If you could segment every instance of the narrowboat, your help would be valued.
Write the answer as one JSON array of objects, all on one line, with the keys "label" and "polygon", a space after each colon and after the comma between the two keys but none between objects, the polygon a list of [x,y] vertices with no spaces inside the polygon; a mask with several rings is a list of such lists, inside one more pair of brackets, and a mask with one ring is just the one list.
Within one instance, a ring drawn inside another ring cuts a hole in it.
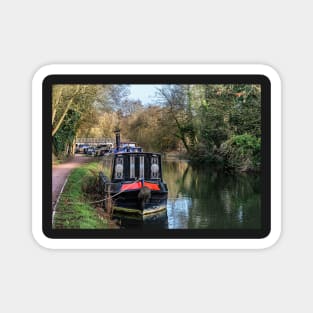
[{"label": "narrowboat", "polygon": [[108,205],[113,207],[114,212],[141,215],[141,216],[166,210],[168,194],[167,184],[163,181],[162,172],[161,155],[157,153],[138,152],[136,153],[128,152],[112,154],[104,158],[104,168],[110,167],[110,173],[108,177],[102,172],[100,172],[100,188],[106,199],[112,199],[112,203]]}]

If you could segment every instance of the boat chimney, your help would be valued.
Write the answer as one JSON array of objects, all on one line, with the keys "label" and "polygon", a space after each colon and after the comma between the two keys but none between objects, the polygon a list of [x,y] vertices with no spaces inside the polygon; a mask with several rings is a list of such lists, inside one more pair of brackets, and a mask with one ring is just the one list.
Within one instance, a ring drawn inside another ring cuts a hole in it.
[{"label": "boat chimney", "polygon": [[120,129],[117,129],[114,131],[116,135],[116,147],[118,151],[120,147]]}]

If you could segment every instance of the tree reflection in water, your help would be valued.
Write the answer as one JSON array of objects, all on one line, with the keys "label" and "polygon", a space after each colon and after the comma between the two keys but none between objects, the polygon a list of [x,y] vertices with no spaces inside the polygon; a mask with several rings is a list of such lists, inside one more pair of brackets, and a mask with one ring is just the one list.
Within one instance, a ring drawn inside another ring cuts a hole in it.
[{"label": "tree reflection in water", "polygon": [[207,167],[199,168],[194,168],[185,161],[164,161],[163,166],[163,173],[164,179],[168,185],[169,193],[169,198],[167,207],[168,223],[169,228],[183,229],[190,228],[231,229],[240,228],[259,228],[261,220],[260,174],[241,174],[231,175],[220,172],[213,171]]}]

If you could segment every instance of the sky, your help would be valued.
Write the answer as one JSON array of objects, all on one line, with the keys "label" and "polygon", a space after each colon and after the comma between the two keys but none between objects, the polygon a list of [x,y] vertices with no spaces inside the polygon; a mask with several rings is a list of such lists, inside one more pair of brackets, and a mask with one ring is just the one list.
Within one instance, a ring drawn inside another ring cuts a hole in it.
[{"label": "sky", "polygon": [[146,105],[150,103],[153,103],[153,100],[156,98],[155,95],[157,91],[157,88],[159,88],[163,85],[130,85],[130,92],[129,98],[135,100],[140,99],[143,104]]}]

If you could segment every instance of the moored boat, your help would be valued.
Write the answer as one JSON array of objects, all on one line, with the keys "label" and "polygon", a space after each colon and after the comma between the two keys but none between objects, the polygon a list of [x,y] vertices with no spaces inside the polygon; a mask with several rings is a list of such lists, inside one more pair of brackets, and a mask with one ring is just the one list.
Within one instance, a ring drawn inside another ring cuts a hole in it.
[{"label": "moored boat", "polygon": [[101,189],[107,199],[112,199],[113,208],[115,212],[130,214],[145,215],[166,210],[168,191],[166,183],[163,181],[162,172],[161,155],[157,153],[131,152],[113,154],[103,161],[110,164],[111,171],[110,176],[105,176],[103,172],[100,173],[100,179]]}]

